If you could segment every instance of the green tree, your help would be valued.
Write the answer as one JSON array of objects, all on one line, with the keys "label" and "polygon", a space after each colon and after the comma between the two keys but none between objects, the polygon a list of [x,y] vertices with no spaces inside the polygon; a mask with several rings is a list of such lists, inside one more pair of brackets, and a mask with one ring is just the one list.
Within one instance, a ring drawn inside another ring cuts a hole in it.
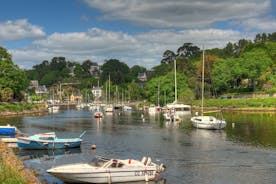
[{"label": "green tree", "polygon": [[241,60],[242,64],[241,64],[243,75],[246,78],[251,79],[251,86],[253,89],[254,92],[256,88],[256,80],[260,77],[262,72],[273,64],[273,62],[271,58],[269,56],[266,51],[262,49],[256,48],[249,52],[244,53],[244,54],[241,58]]},{"label": "green tree", "polygon": [[129,68],[126,64],[116,59],[112,59],[105,61],[101,68],[102,72],[102,73],[100,77],[101,81],[105,81],[108,80],[110,74],[110,78],[113,84],[119,84],[129,82],[131,81],[130,69]]},{"label": "green tree", "polygon": [[146,68],[138,65],[134,65],[134,66],[130,68],[130,72],[134,80],[135,79],[136,79],[138,75],[138,73],[141,73],[146,72]]},{"label": "green tree", "polygon": [[[165,93],[166,95],[166,103],[170,103],[174,101],[175,97],[175,92],[174,94],[175,89],[174,84],[174,72],[171,72],[167,74],[166,75],[154,78],[153,78],[149,81],[148,82],[146,86],[146,96],[148,100],[152,103],[157,104],[158,98],[158,83],[160,83],[160,105],[162,105],[165,103],[164,98],[165,100]],[[185,98],[180,96],[187,94],[189,94],[192,96],[191,94],[193,94],[191,90],[188,86],[188,80],[186,76],[182,73],[177,73],[177,86],[178,96],[179,102],[188,103],[190,102],[185,101],[179,101],[181,100],[185,100]]]},{"label": "green tree", "polygon": [[1,101],[6,102],[11,101],[13,99],[14,95],[13,90],[11,88],[7,87],[8,88],[5,88],[0,91],[1,97]]},{"label": "green tree", "polygon": [[127,87],[128,91],[129,95],[130,93],[130,98],[133,100],[140,100],[144,99],[145,95],[143,88],[133,80]]},{"label": "green tree", "polygon": [[13,92],[15,97],[20,99],[22,98],[21,93],[21,91],[24,91],[27,87],[29,85],[29,81],[26,76],[25,72],[12,62],[11,57],[4,48],[0,47],[0,88],[4,89],[5,88],[10,88]]}]

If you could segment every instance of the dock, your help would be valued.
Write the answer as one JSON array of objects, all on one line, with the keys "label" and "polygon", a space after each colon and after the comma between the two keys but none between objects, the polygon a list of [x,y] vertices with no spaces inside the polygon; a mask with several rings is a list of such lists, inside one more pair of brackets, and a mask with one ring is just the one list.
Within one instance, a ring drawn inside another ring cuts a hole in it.
[{"label": "dock", "polygon": [[17,148],[17,138],[0,138],[0,140],[8,146],[8,147],[13,148]]}]

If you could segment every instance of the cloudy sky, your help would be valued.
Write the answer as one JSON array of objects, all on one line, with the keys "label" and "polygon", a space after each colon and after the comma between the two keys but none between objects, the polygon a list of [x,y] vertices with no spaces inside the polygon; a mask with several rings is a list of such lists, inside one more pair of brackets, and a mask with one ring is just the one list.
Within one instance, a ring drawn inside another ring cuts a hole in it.
[{"label": "cloudy sky", "polygon": [[1,0],[0,13],[0,46],[5,47],[12,54],[14,63],[18,64],[21,68],[29,69],[45,60],[50,60],[55,56],[64,56],[68,60],[81,62],[87,59],[103,64],[104,60],[114,58],[124,62],[131,66],[138,64],[150,68],[160,63],[164,51],[169,49],[175,52],[184,42],[191,42],[200,47],[211,48],[223,48],[227,42],[235,42],[242,38],[253,40],[256,33],[271,33],[276,31],[276,0],[59,0],[55,1],[47,0]]}]

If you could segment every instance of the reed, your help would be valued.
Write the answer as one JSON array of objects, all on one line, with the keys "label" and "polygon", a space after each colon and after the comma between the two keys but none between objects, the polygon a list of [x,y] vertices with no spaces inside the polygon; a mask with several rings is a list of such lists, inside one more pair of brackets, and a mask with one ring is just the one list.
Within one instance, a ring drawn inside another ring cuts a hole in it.
[{"label": "reed", "polygon": [[3,157],[1,153],[0,154],[0,183],[11,184],[27,184],[27,183],[23,176],[15,169],[10,166],[6,165],[3,159]]}]

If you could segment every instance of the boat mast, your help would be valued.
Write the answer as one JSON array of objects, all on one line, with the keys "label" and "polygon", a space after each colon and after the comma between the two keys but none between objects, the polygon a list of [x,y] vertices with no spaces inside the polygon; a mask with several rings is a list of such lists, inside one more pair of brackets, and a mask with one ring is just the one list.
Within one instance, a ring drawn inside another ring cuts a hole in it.
[{"label": "boat mast", "polygon": [[160,79],[158,82],[158,108],[160,105]]},{"label": "boat mast", "polygon": [[109,94],[108,98],[108,102],[110,105],[110,74],[109,77],[109,87],[108,91],[109,89],[109,93],[108,96]]},{"label": "boat mast", "polygon": [[175,77],[174,75],[175,81],[175,102],[177,105],[177,84],[176,71],[176,58],[174,61],[174,69]]},{"label": "boat mast", "polygon": [[203,52],[202,65],[202,80],[201,85],[202,89],[201,94],[202,97],[201,102],[201,114],[203,117],[203,110],[204,96],[204,66],[205,68],[204,64],[205,66],[204,62],[205,56],[204,57],[205,53],[205,51],[203,48]]}]

